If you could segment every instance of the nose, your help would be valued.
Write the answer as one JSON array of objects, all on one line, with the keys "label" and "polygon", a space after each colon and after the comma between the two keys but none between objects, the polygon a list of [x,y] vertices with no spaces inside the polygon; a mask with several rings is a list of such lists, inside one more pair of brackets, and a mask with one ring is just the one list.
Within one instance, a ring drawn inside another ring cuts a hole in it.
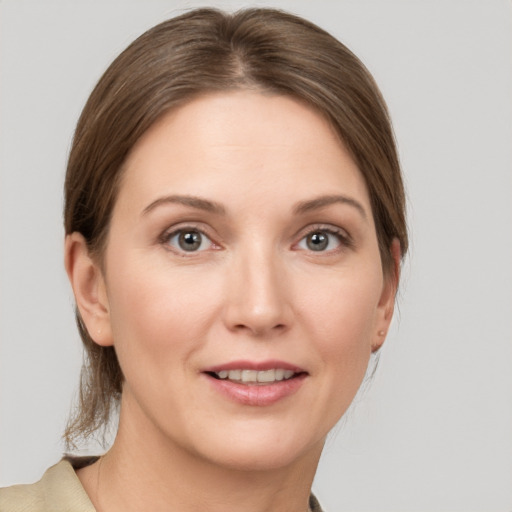
[{"label": "nose", "polygon": [[232,331],[242,332],[254,337],[266,338],[274,336],[285,331],[290,328],[292,317],[292,311],[289,299],[291,289],[286,277],[287,273],[279,259],[272,250],[255,250],[248,254],[239,255],[229,270],[228,285],[226,289],[227,297],[224,314],[226,326]]}]

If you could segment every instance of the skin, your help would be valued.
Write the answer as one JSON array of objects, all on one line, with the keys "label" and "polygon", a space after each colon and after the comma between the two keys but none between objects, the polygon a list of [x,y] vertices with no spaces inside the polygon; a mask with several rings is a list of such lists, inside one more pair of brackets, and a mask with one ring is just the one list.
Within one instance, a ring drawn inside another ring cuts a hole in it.
[{"label": "skin", "polygon": [[[118,435],[112,448],[99,462],[77,472],[97,510],[200,510],[289,511],[305,510],[314,474],[327,433],[346,411],[362,380],[372,351],[381,346],[393,313],[399,255],[397,243],[391,248],[396,271],[384,276],[366,184],[358,168],[326,120],[315,111],[293,98],[246,91],[206,94],[167,114],[140,139],[128,157],[101,265],[88,254],[82,235],[74,233],[66,239],[66,266],[82,316],[93,339],[102,346],[114,345],[125,377]],[[203,369],[236,360],[265,361],[270,359],[284,361],[304,369],[306,376],[296,393],[264,407],[239,404],[215,390]],[[198,230],[205,233],[200,250],[187,252],[179,246],[179,230]],[[164,198],[175,195],[205,199],[222,207],[223,213],[216,213]],[[337,201],[296,212],[298,205],[323,197],[343,196],[345,201]],[[307,235],[313,230],[328,238],[328,247],[314,252]]]}]

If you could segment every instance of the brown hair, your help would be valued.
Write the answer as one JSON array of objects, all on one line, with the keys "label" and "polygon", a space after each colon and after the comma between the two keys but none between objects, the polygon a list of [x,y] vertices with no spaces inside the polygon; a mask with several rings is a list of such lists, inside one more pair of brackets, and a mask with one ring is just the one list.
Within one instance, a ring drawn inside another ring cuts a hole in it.
[{"label": "brown hair", "polygon": [[[117,57],[102,77],[90,96],[79,119],[70,153],[65,183],[65,201],[64,218],[66,233],[79,232],[85,237],[91,253],[100,259],[107,238],[110,219],[117,194],[124,162],[131,149],[144,132],[164,113],[200,93],[249,88],[293,96],[311,105],[328,118],[357,163],[368,187],[384,272],[390,272],[393,266],[390,248],[394,238],[398,238],[403,256],[408,245],[405,215],[405,197],[394,138],[385,103],[371,75],[364,66],[344,45],[315,25],[294,15],[271,9],[250,9],[228,14],[212,9],[198,9],[159,24],[142,35]],[[101,347],[91,339],[77,309],[76,318],[87,356],[82,370],[79,407],[69,423],[64,436],[69,446],[81,437],[86,437],[108,423],[111,411],[121,397],[123,376],[113,347]]]}]

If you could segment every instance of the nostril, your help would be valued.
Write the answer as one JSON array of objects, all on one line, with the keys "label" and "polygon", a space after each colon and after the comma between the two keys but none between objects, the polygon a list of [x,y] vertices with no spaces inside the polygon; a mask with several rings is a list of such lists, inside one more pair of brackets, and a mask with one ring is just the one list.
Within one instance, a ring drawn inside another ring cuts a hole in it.
[{"label": "nostril", "polygon": [[259,336],[273,332],[279,331],[280,332],[286,330],[286,325],[282,323],[274,325],[274,326],[269,328],[265,326],[261,326],[253,325],[253,326],[240,323],[233,326],[234,330],[241,331],[247,331],[255,335]]}]

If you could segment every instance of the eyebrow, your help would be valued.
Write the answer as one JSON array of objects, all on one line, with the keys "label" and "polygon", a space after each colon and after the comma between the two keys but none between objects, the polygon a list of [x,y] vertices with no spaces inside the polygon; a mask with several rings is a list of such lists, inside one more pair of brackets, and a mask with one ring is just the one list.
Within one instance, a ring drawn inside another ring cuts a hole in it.
[{"label": "eyebrow", "polygon": [[335,204],[345,204],[354,207],[366,221],[368,218],[366,211],[360,202],[350,197],[342,195],[324,195],[311,200],[303,201],[297,204],[294,209],[294,214],[298,215],[303,214]]},{"label": "eyebrow", "polygon": [[[151,203],[143,210],[142,215],[146,215],[159,206],[166,204],[180,204],[211,213],[219,215],[225,215],[226,211],[223,205],[219,203],[199,197],[186,195],[172,195],[159,198]],[[345,204],[355,208],[366,221],[368,217],[365,210],[361,203],[354,199],[343,195],[325,195],[309,200],[300,202],[294,207],[293,211],[294,215],[300,215],[336,204]]]},{"label": "eyebrow", "polygon": [[165,196],[157,199],[151,203],[143,210],[142,215],[146,215],[147,214],[159,206],[166,204],[179,204],[187,206],[214,214],[221,215],[225,215],[225,209],[221,204],[198,197],[185,195],[171,195],[169,196]]}]

